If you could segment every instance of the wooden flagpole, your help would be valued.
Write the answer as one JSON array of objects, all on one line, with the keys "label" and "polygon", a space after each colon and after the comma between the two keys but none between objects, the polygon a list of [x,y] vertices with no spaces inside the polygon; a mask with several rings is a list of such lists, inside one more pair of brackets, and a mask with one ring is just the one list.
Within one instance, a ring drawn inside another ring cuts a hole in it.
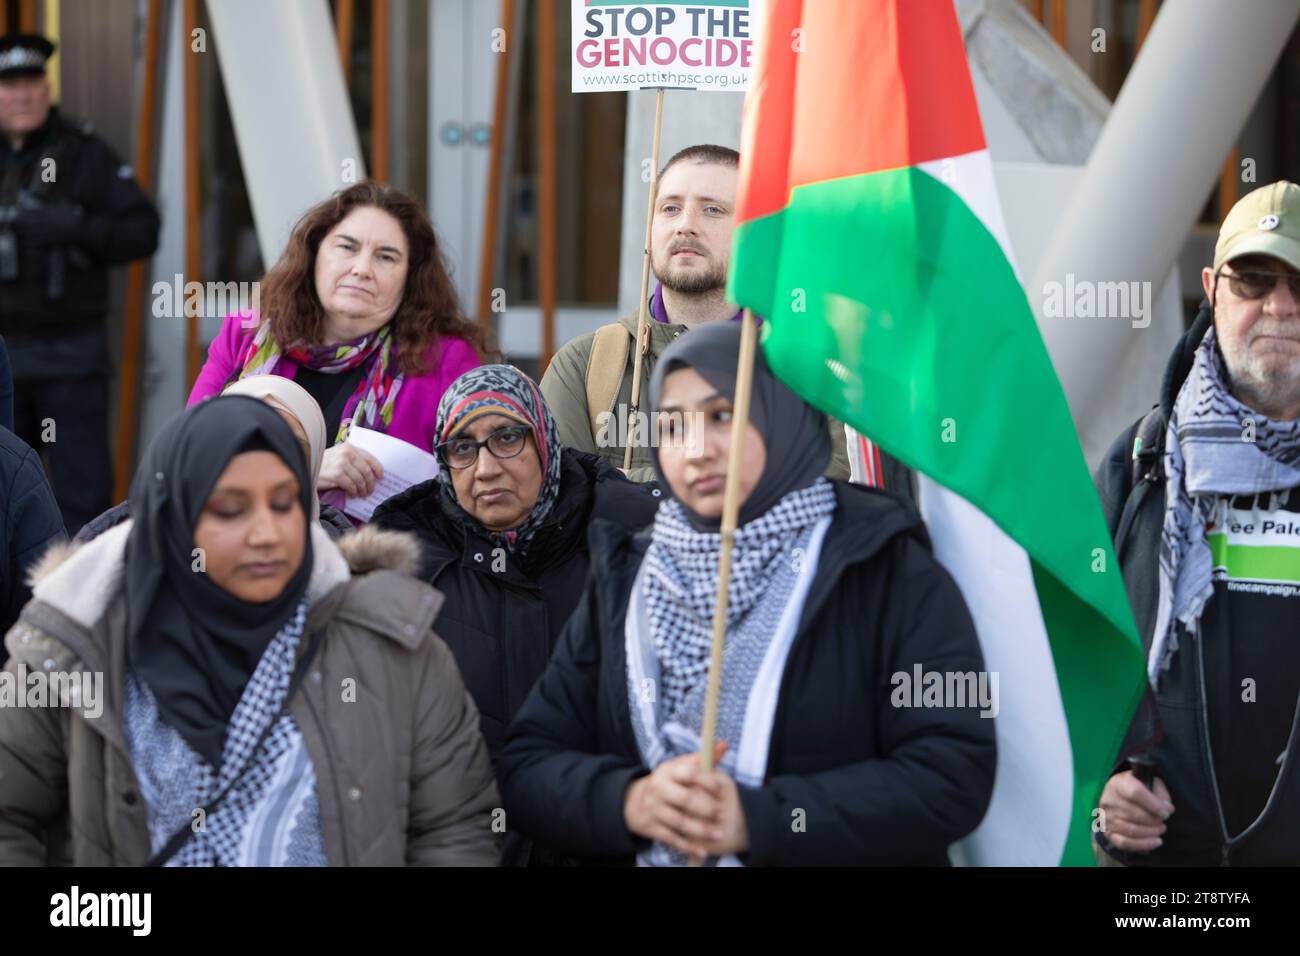
[{"label": "wooden flagpole", "polygon": [[556,18],[554,0],[539,0],[537,25],[538,101],[538,163],[539,195],[538,212],[539,266],[538,287],[542,324],[542,343],[538,366],[539,379],[546,370],[554,353],[556,296],[557,176]]},{"label": "wooden flagpole", "polygon": [[[738,363],[721,526],[721,547],[715,605],[710,666],[701,733],[700,762],[704,772],[712,771],[725,641],[732,553],[739,509],[742,447],[748,424],[757,337],[757,324],[750,310],[745,308],[742,318],[742,331]],[[729,740],[728,745],[734,747],[738,742]],[[693,859],[691,865],[700,865]]]},{"label": "wooden flagpole", "polygon": [[650,269],[650,256],[654,207],[658,176],[662,118],[665,91],[660,87],[657,91],[655,118],[652,145],[652,166],[647,207],[645,239],[643,251],[643,267],[641,281],[633,380],[628,419],[624,433],[628,438],[625,450],[623,468],[628,470],[631,466],[633,442],[631,432],[637,415],[644,357],[648,349],[649,336],[648,319],[648,288]]}]

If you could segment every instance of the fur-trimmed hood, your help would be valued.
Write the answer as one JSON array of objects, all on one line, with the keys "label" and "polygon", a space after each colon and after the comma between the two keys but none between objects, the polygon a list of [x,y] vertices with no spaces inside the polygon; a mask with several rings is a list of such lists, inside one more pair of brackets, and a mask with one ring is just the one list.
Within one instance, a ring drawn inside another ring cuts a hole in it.
[{"label": "fur-trimmed hood", "polygon": [[[60,543],[50,548],[32,567],[28,578],[33,590],[33,599],[46,602],[89,629],[121,586],[126,557],[126,544],[133,522],[128,519],[87,543]],[[309,607],[351,576],[386,569],[411,577],[418,570],[420,547],[417,538],[405,532],[384,530],[368,525],[335,541],[315,522],[311,530],[314,562],[306,597]]]}]

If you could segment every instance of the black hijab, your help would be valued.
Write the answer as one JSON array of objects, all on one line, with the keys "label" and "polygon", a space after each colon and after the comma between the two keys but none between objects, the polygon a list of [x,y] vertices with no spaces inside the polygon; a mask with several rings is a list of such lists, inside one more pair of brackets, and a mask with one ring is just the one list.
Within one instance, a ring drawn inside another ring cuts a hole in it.
[{"label": "black hijab", "polygon": [[[163,719],[215,768],[220,766],[227,723],[266,647],[293,614],[306,591],[312,568],[310,496],[314,493],[305,456],[290,427],[276,410],[257,398],[234,396],[212,399],[186,411],[169,421],[150,444],[133,479],[129,499],[133,523],[127,543],[126,574],[129,667],[152,691]],[[280,457],[298,479],[307,538],[302,564],[278,597],[263,604],[245,603],[219,587],[204,573],[193,570],[194,530],[210,492],[233,457],[250,450],[268,450]]]},{"label": "black hijab", "polygon": [[[756,351],[749,417],[763,438],[767,456],[762,476],[739,511],[738,525],[745,524],[767,512],[789,492],[810,486],[825,470],[830,461],[831,449],[826,416],[806,402],[772,374],[760,347]],[[681,368],[692,368],[721,394],[734,401],[741,332],[740,323],[726,321],[707,324],[681,335],[659,358],[650,381],[651,408],[658,413],[666,376]],[[700,531],[717,532],[721,518],[704,518],[682,504],[691,525]],[[653,464],[664,494],[675,497],[661,467],[656,446],[652,450]]]}]

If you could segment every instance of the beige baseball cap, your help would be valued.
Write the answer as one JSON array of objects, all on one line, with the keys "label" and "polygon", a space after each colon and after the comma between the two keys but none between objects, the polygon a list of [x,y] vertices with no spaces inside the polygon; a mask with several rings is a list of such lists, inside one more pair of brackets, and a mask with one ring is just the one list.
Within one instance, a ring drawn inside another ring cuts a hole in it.
[{"label": "beige baseball cap", "polygon": [[1300,185],[1284,180],[1254,189],[1235,204],[1223,222],[1215,249],[1213,267],[1216,271],[1225,263],[1237,257],[1252,254],[1276,257],[1300,271]]}]

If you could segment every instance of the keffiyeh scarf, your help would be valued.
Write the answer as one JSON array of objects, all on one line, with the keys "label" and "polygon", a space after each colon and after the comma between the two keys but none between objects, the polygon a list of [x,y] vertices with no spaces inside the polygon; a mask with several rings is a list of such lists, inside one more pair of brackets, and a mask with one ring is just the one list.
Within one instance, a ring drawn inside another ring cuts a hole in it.
[{"label": "keffiyeh scarf", "polygon": [[[157,853],[179,829],[188,825],[194,833],[165,865],[175,866],[327,866],[314,769],[299,728],[284,707],[306,615],[306,604],[300,604],[293,618],[273,639],[254,671],[232,715],[224,744],[221,766],[215,769],[192,749],[176,730],[162,720],[150,688],[129,670],[126,691],[125,732],[131,758],[145,800],[152,853]],[[194,815],[233,780],[237,781],[222,803],[204,820]],[[273,729],[253,752],[267,725]]]},{"label": "keffiyeh scarf", "polygon": [[281,360],[287,357],[302,366],[329,374],[343,374],[366,362],[370,362],[369,369],[345,404],[333,444],[344,441],[351,424],[383,432],[391,426],[395,402],[403,383],[403,374],[396,360],[391,324],[386,324],[376,332],[345,343],[323,346],[301,347],[282,350],[270,331],[270,322],[262,321],[241,357],[240,379],[258,375],[273,374]]},{"label": "keffiyeh scarf", "polygon": [[[762,784],[781,676],[835,502],[834,487],[825,478],[786,495],[766,513],[737,529],[734,542],[717,736],[730,744],[719,766],[744,786]],[[626,626],[629,701],[633,727],[642,759],[651,768],[671,758],[699,750],[712,637],[712,623],[722,534],[697,531],[688,523],[677,501],[662,503],[653,527],[653,538],[634,589]],[[684,865],[686,857],[657,843],[639,861],[646,865]]]},{"label": "keffiyeh scarf", "polygon": [[1148,676],[1153,688],[1178,648],[1177,624],[1193,632],[1213,591],[1213,558],[1205,534],[1219,496],[1274,494],[1300,486],[1300,421],[1277,421],[1260,416],[1230,394],[1223,357],[1212,327],[1196,351],[1192,368],[1175,401],[1166,436],[1167,474],[1166,503],[1159,559],[1160,589],[1156,624],[1148,660]]}]

